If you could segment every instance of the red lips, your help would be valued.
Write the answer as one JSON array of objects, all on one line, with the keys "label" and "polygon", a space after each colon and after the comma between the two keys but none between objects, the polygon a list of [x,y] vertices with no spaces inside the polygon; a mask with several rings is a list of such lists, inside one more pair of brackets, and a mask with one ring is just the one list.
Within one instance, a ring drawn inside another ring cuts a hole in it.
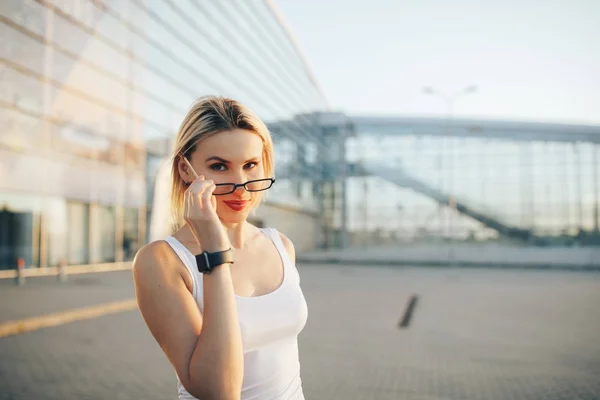
[{"label": "red lips", "polygon": [[242,211],[249,203],[249,201],[237,200],[231,200],[229,201],[224,201],[224,202],[227,206],[235,211]]}]

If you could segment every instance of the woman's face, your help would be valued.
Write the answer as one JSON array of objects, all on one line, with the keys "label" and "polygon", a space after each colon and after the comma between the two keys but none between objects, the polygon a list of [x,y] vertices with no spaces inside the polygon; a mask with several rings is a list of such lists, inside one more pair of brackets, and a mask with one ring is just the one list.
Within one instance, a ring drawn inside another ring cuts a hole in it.
[{"label": "woman's face", "polygon": [[[222,184],[227,183],[240,184],[253,180],[265,178],[262,155],[263,155],[263,146],[261,138],[252,131],[237,129],[216,134],[201,141],[190,157],[190,163],[198,175],[208,180],[213,180],[215,184]],[[247,192],[244,187],[237,187],[233,193],[215,196],[217,203],[217,214],[223,222],[235,223],[244,222],[257,199],[258,192]],[[193,175],[183,160],[179,163],[180,173],[182,169],[188,175],[182,175],[188,182],[194,179]],[[225,188],[217,186],[216,192]]]}]

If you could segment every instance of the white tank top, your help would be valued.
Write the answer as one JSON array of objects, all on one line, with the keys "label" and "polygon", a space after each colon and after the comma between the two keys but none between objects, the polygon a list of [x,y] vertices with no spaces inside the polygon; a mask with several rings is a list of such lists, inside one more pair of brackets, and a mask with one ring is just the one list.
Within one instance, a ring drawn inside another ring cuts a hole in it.
[{"label": "white tank top", "polygon": [[[300,277],[283,244],[277,230],[270,228],[260,230],[271,239],[280,255],[284,270],[283,282],[276,290],[264,295],[253,297],[246,297],[235,295],[244,353],[244,373],[241,396],[241,400],[304,400],[301,380],[297,337],[304,327],[307,319],[307,305],[300,286]],[[165,239],[174,250],[190,273],[193,284],[193,295],[201,312],[203,312],[203,275],[198,272],[194,256],[174,236],[169,236]],[[191,400],[196,398],[189,394],[178,379],[179,400]]]}]

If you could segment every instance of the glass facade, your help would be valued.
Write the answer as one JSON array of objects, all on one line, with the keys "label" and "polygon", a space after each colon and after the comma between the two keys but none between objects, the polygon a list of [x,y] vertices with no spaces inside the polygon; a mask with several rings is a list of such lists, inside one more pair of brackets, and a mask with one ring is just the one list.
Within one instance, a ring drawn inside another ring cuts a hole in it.
[{"label": "glass facade", "polygon": [[314,194],[307,183],[315,171],[298,160],[311,157],[310,145],[319,143],[313,123],[304,115],[327,108],[326,100],[269,2],[258,0],[245,1],[141,0],[50,0],[42,2],[31,0],[3,0],[0,5],[0,123],[4,128],[0,134],[0,269],[14,268],[17,258],[24,257],[27,266],[52,266],[64,259],[68,264],[80,264],[131,260],[137,249],[148,240],[148,224],[152,216],[155,182],[160,161],[168,154],[168,146],[189,106],[199,95],[214,94],[230,96],[253,108],[267,124],[288,121],[275,135],[276,171],[293,171],[282,176],[269,194],[269,200],[315,208]]},{"label": "glass facade", "polygon": [[[369,165],[370,177],[351,177],[348,186],[349,212],[349,230],[362,238],[378,234],[404,241],[423,240],[442,238],[457,240],[498,240],[498,226],[512,229],[512,237],[517,238],[527,231],[535,238],[543,238],[546,244],[597,244],[600,221],[600,129],[590,126],[490,121],[455,121],[450,131],[444,127],[445,122],[433,119],[387,121],[383,118],[354,118],[358,135],[348,141],[348,161],[352,164]],[[467,207],[467,212],[456,212],[455,207]],[[474,218],[475,214],[486,218]]]}]

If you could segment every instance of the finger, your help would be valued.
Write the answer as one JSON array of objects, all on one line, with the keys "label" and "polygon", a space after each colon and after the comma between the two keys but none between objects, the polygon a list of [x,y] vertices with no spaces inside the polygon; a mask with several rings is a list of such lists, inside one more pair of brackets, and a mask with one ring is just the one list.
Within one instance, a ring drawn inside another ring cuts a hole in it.
[{"label": "finger", "polygon": [[193,205],[192,203],[193,201],[193,195],[192,197],[191,192],[188,188],[184,194],[184,218],[186,218],[190,217]]},{"label": "finger", "polygon": [[[215,195],[213,194],[211,197],[211,203],[213,210],[215,210],[216,212],[217,206],[217,200]],[[216,185],[215,188],[216,190]],[[214,191],[213,192],[214,194]]]},{"label": "finger", "polygon": [[[198,207],[203,208],[204,208],[204,203],[203,198],[204,194],[213,184],[212,180],[203,180],[198,182],[194,192],[195,196],[195,203],[196,201]],[[213,189],[210,191],[212,194]]]},{"label": "finger", "polygon": [[205,209],[211,209],[212,207],[212,201],[213,193],[216,187],[213,182],[210,185],[206,187],[202,194],[201,199],[202,197],[202,208]]},{"label": "finger", "polygon": [[192,184],[194,184],[198,185],[198,183],[201,183],[206,181],[204,176],[203,175],[199,175],[201,176],[197,176],[192,182],[191,181],[190,188]]},{"label": "finger", "polygon": [[203,189],[203,187],[211,183],[213,181],[211,180],[206,180],[201,176],[194,180],[193,180],[190,186],[190,190],[191,188],[193,193],[198,193],[198,191]]}]

